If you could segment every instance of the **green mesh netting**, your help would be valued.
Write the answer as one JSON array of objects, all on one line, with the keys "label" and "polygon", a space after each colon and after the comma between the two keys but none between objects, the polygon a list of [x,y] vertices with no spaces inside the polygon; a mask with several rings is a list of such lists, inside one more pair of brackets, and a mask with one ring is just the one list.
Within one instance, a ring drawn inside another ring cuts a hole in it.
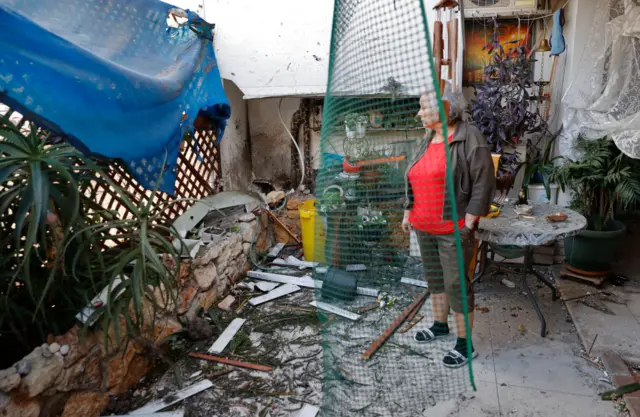
[{"label": "green mesh netting", "polygon": [[[439,217],[458,219],[454,203],[442,200],[453,196],[454,186],[451,180],[430,176],[440,157],[445,158],[446,172],[450,171],[448,142],[444,140],[442,153],[424,159],[425,129],[417,113],[421,109],[420,98],[424,92],[423,112],[433,112],[439,121],[445,112],[435,81],[430,38],[423,2],[394,0],[335,0],[328,87],[324,105],[321,152],[322,160],[317,179],[314,260],[320,263],[313,276],[325,282],[315,296],[318,303],[326,303],[361,315],[356,321],[323,311],[324,370],[322,416],[421,416],[438,402],[474,387],[471,363],[453,370],[443,365],[443,356],[456,345],[456,333],[469,334],[469,314],[474,307],[468,301],[466,272],[463,263],[463,247],[457,222],[449,234],[437,236],[419,231],[412,239],[402,226],[406,200],[405,183],[408,168],[412,167],[414,196],[419,194],[420,211],[413,220],[425,222],[439,206]],[[398,316],[417,300],[424,299],[426,288],[402,283],[403,278],[429,282],[435,295],[429,294],[419,311],[410,315],[375,353],[368,351],[373,343]],[[451,334],[430,343],[418,343],[414,338],[416,332],[430,327],[437,318],[448,323]],[[352,299],[349,294],[349,279],[357,278],[358,293]],[[378,290],[384,307],[373,307],[379,300],[366,294],[369,289]],[[420,322],[402,334],[412,317]],[[442,133],[445,138],[449,136],[445,126]],[[471,355],[471,342],[466,353]]]}]

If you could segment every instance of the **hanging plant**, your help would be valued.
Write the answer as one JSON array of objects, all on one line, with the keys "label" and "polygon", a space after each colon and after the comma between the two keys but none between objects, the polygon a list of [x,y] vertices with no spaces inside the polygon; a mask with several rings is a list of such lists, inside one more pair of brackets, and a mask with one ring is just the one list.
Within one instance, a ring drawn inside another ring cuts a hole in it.
[{"label": "hanging plant", "polygon": [[[524,135],[546,131],[547,124],[538,113],[531,96],[530,92],[534,90],[535,86],[532,80],[531,71],[532,60],[528,57],[525,46],[518,40],[513,40],[502,43],[498,41],[499,25],[494,17],[494,30],[491,42],[483,48],[490,56],[489,63],[484,67],[483,83],[475,86],[475,97],[472,101],[470,111],[473,124],[480,129],[487,139],[491,147],[492,152],[503,153],[504,148],[517,146]],[[510,161],[513,163],[508,169],[502,168],[500,173],[515,171],[518,161]]]}]

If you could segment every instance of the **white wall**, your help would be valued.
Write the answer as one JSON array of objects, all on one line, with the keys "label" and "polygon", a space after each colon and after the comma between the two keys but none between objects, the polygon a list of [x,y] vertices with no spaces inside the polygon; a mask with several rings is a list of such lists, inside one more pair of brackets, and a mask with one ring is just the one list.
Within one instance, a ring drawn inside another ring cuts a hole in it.
[{"label": "white wall", "polygon": [[[265,179],[281,185],[292,181],[294,188],[297,184],[298,179],[292,178],[291,149],[292,144],[291,139],[284,128],[291,129],[291,122],[293,114],[299,109],[301,102],[300,98],[283,98],[280,110],[285,126],[280,120],[278,113],[279,98],[270,98],[268,99],[256,99],[248,101],[248,116],[250,128],[251,146],[251,155],[254,177],[260,179]],[[297,132],[292,132],[297,139]]]},{"label": "white wall", "polygon": [[[234,81],[247,98],[287,96],[322,96],[326,91],[334,0],[275,0],[269,1],[243,0],[165,0],[176,6],[196,11],[208,21],[216,24],[214,44],[222,78]],[[380,50],[390,49],[383,41],[373,44],[370,37],[368,42],[372,55],[380,59]],[[435,18],[435,13],[432,9],[437,0],[425,0],[428,21],[431,27]],[[364,13],[369,13],[367,1],[357,7]],[[392,49],[392,55],[398,54],[397,49]],[[459,48],[460,62],[463,48]],[[392,11],[394,2],[389,2]],[[399,9],[403,3],[397,3]],[[372,12],[379,13],[379,9]]]},{"label": "white wall", "polygon": [[226,129],[220,145],[222,175],[224,190],[246,190],[251,182],[252,165],[251,152],[251,146],[249,137],[247,111],[248,104],[243,98],[243,94],[233,82],[228,80],[224,80],[224,88],[231,107],[231,116],[228,121]]},{"label": "white wall", "polygon": [[248,98],[300,95],[323,95],[326,88],[333,7],[333,0],[276,0],[268,1],[246,0],[204,0],[204,16],[207,21],[216,24],[215,48],[222,76],[235,82]]}]

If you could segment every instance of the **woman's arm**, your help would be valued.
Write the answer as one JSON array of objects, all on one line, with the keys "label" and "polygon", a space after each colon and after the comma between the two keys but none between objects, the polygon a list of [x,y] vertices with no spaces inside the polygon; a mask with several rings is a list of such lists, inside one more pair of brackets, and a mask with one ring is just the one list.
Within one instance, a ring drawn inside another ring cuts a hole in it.
[{"label": "woman's arm", "polygon": [[496,184],[493,163],[488,145],[474,146],[470,153],[467,157],[470,169],[469,173],[471,181],[471,193],[469,202],[467,206],[466,213],[471,216],[476,216],[476,221],[479,217],[488,215],[494,197]]}]

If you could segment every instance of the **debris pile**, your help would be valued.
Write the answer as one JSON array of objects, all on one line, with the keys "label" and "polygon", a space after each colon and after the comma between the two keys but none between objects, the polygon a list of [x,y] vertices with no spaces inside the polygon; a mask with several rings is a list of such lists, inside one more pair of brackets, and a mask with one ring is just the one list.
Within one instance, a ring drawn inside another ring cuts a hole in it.
[{"label": "debris pile", "polygon": [[[402,271],[389,265],[376,271],[376,279],[360,279],[351,299],[328,297],[330,282],[323,279],[333,270],[298,258],[299,248],[293,245],[277,248],[278,260],[271,258],[268,272],[257,270],[247,272],[248,278],[235,284],[229,296],[216,306],[203,312],[202,316],[214,329],[210,340],[194,342],[178,341],[173,354],[177,361],[161,376],[137,388],[145,394],[130,394],[129,410],[108,410],[114,412],[134,410],[160,398],[159,394],[175,393],[181,389],[178,380],[183,380],[183,387],[210,379],[214,386],[182,404],[189,416],[305,416],[314,416],[321,409],[323,416],[418,416],[439,401],[449,397],[452,391],[449,385],[462,383],[469,387],[467,369],[445,371],[438,363],[448,344],[437,343],[417,346],[409,329],[430,313],[428,294],[416,265],[409,265]],[[372,278],[365,265],[349,266],[350,274]],[[392,296],[395,302],[380,303],[379,295],[388,300]],[[406,276],[402,281],[390,277]]]}]

